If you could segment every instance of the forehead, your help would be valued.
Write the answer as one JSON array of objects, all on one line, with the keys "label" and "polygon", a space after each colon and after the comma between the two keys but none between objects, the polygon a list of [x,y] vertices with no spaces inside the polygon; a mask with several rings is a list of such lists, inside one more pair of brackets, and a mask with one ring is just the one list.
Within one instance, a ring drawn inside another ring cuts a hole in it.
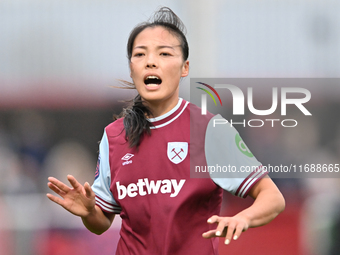
[{"label": "forehead", "polygon": [[149,27],[140,32],[135,39],[133,48],[134,47],[143,45],[144,46],[153,45],[158,46],[156,45],[169,46],[178,46],[180,43],[179,39],[172,33],[171,33],[165,28],[161,26],[157,26],[155,27]]}]

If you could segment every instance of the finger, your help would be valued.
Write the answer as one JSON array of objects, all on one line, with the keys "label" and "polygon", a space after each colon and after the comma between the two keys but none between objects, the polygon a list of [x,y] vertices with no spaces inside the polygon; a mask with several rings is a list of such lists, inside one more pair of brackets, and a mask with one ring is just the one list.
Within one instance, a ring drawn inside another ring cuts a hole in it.
[{"label": "finger", "polygon": [[217,237],[216,236],[216,230],[212,230],[208,231],[202,234],[202,237],[207,238]]},{"label": "finger", "polygon": [[220,217],[216,215],[215,215],[211,217],[206,221],[210,224],[219,222]]},{"label": "finger", "polygon": [[57,204],[62,205],[60,206],[64,207],[64,200],[51,194],[47,193],[46,195],[49,199]]},{"label": "finger", "polygon": [[50,189],[59,195],[63,197],[64,197],[65,193],[66,194],[65,192],[61,190],[53,184],[50,182],[47,184]]},{"label": "finger", "polygon": [[70,191],[70,188],[66,185],[57,179],[53,177],[49,177],[48,180],[54,185],[64,192],[66,193]]},{"label": "finger", "polygon": [[233,240],[237,240],[240,236],[242,233],[244,229],[244,228],[242,225],[238,225],[236,228],[233,238]]},{"label": "finger", "polygon": [[87,181],[84,185],[84,188],[86,193],[86,197],[90,198],[93,197],[94,193],[92,190],[92,189],[89,183]]},{"label": "finger", "polygon": [[227,228],[229,223],[228,220],[225,219],[221,220],[218,224],[218,225],[216,229],[216,236],[221,236],[222,234],[225,230],[225,228]]},{"label": "finger", "polygon": [[70,183],[74,189],[78,189],[82,186],[81,185],[72,175],[67,175],[67,178]]},{"label": "finger", "polygon": [[225,244],[228,245],[230,242],[234,233],[236,225],[234,223],[230,223],[228,227],[225,240]]}]

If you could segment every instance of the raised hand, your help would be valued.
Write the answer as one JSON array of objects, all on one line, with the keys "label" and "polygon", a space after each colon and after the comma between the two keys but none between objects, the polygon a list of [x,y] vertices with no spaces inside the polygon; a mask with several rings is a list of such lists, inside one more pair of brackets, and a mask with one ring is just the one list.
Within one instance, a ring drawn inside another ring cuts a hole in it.
[{"label": "raised hand", "polygon": [[208,223],[213,224],[213,223],[217,223],[218,224],[216,229],[205,232],[202,236],[205,238],[220,237],[225,237],[225,244],[229,244],[233,237],[233,240],[237,240],[240,236],[242,232],[247,230],[249,226],[248,220],[244,217],[237,215],[233,217],[222,217],[215,215],[208,219]]},{"label": "raised hand", "polygon": [[61,197],[61,198],[48,193],[47,196],[50,200],[60,205],[68,211],[75,215],[82,217],[87,217],[95,208],[95,194],[92,190],[88,182],[86,182],[83,187],[72,175],[68,175],[67,178],[73,188],[68,187],[66,184],[53,177],[49,177],[48,187]]}]

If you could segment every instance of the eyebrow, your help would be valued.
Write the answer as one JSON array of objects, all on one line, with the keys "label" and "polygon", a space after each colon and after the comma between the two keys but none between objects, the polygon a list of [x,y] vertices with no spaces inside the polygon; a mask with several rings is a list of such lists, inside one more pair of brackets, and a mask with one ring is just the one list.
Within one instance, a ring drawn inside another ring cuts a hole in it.
[{"label": "eyebrow", "polygon": [[[174,50],[174,47],[179,47],[180,45],[171,46],[161,45],[162,46],[157,46],[157,49],[169,48],[173,50]],[[135,49],[147,49],[147,47],[142,45],[141,46],[137,46],[133,48]]]}]

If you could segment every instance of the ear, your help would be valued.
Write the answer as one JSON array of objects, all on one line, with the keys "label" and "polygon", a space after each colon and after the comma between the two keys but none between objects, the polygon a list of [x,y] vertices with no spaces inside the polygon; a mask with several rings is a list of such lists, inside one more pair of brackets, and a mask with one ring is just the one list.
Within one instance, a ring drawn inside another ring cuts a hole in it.
[{"label": "ear", "polygon": [[186,77],[189,73],[189,62],[190,61],[186,60],[183,65],[182,70],[181,78],[182,77]]}]

